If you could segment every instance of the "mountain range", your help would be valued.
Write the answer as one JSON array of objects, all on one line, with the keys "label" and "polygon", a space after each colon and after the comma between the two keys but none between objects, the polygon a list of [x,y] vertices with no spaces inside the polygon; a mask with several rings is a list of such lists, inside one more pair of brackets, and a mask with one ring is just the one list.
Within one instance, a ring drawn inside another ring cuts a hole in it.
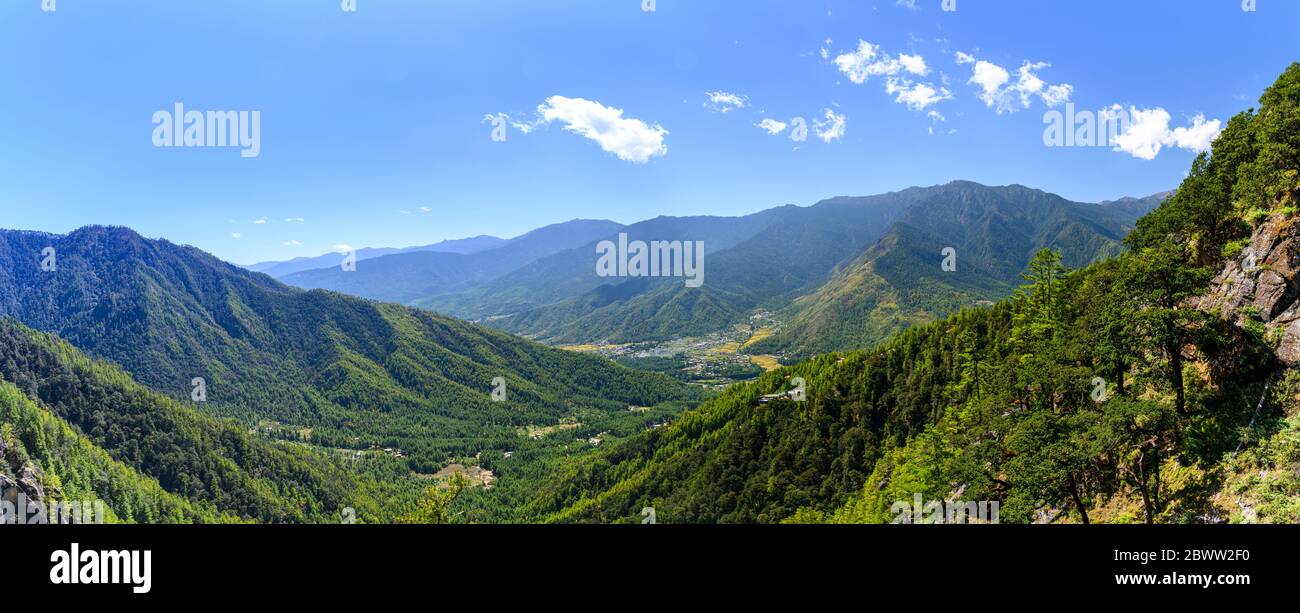
[{"label": "mountain range", "polygon": [[[787,205],[740,217],[660,217],[626,226],[577,220],[535,231],[507,245],[464,256],[429,253],[407,253],[378,257],[350,272],[336,266],[285,276],[284,282],[308,288],[325,288],[379,300],[399,302],[475,321],[549,343],[620,343],[663,340],[712,332],[746,320],[758,310],[777,311],[790,325],[752,349],[799,355],[875,344],[909,325],[933,320],[972,303],[1007,296],[1033,251],[1048,245],[1063,249],[1073,266],[1117,254],[1123,238],[1139,217],[1159,204],[1166,194],[1095,204],[1074,203],[1048,193],[1019,186],[991,187],[964,181],[867,197],[837,197],[806,207]],[[620,232],[635,240],[703,241],[706,255],[704,286],[691,289],[675,278],[608,278],[595,275],[596,243],[615,239]],[[954,248],[961,264],[954,274],[939,274],[943,248]],[[570,241],[548,241],[545,248],[524,250],[522,246],[560,232]]]},{"label": "mountain range", "polygon": [[[447,240],[428,245],[402,248],[363,248],[355,250],[356,261],[361,261],[394,254],[421,252],[453,253],[466,255],[505,245],[510,240],[486,235],[481,235],[475,237]],[[298,272],[330,267],[338,265],[342,257],[341,252],[312,257],[300,257],[285,261],[269,261],[256,263],[244,267],[255,272],[262,272],[273,277],[280,278]]]}]

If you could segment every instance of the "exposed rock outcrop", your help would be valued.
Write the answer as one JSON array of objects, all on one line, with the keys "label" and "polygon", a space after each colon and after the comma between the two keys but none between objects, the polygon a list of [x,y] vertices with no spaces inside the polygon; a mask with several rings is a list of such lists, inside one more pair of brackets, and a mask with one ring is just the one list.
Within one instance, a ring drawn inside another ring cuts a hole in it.
[{"label": "exposed rock outcrop", "polygon": [[19,472],[17,481],[19,486],[30,500],[39,501],[44,500],[46,492],[43,485],[44,475],[40,469],[30,464],[23,467]]},{"label": "exposed rock outcrop", "polygon": [[1300,365],[1300,278],[1300,231],[1290,217],[1278,214],[1256,227],[1249,244],[1242,253],[1228,260],[1221,272],[1213,279],[1210,293],[1193,300],[1193,307],[1218,314],[1241,325],[1251,318],[1263,322],[1269,339],[1278,339],[1276,354],[1280,361],[1290,366]]},{"label": "exposed rock outcrop", "polygon": [[4,474],[0,474],[0,501],[8,502],[16,509],[19,501],[18,499],[20,491],[16,482]]}]

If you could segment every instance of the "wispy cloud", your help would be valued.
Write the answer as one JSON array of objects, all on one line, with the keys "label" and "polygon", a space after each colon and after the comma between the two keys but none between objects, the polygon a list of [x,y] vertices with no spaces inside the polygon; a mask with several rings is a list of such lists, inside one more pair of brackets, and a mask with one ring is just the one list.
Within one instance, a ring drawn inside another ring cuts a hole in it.
[{"label": "wispy cloud", "polygon": [[971,76],[968,82],[979,87],[979,98],[997,113],[1012,113],[1030,107],[1034,99],[1038,99],[1049,108],[1058,106],[1070,100],[1074,88],[1068,84],[1048,84],[1038,76],[1038,72],[1049,67],[1049,63],[1024,61],[1018,69],[1014,81],[1011,73],[1003,67],[988,61],[979,59],[971,54],[957,51],[955,58],[958,65],[971,65]]},{"label": "wispy cloud", "polygon": [[885,90],[898,103],[903,104],[913,111],[923,111],[940,102],[952,98],[951,92],[945,87],[913,78],[928,76],[930,69],[921,55],[901,54],[894,56],[882,51],[879,46],[860,39],[856,50],[836,56],[833,61],[838,70],[856,84],[863,84],[874,77],[886,77]]},{"label": "wispy cloud", "polygon": [[766,118],[754,125],[766,131],[771,135],[778,135],[786,129],[788,124],[771,118]]},{"label": "wispy cloud", "polygon": [[824,110],[824,119],[814,122],[814,128],[816,135],[826,143],[828,143],[842,138],[846,132],[846,119],[845,115],[836,113],[829,108]]},{"label": "wispy cloud", "polygon": [[735,110],[744,108],[750,105],[748,97],[740,94],[736,94],[723,91],[705,92],[706,100],[704,107],[714,112],[724,114],[728,113]]}]

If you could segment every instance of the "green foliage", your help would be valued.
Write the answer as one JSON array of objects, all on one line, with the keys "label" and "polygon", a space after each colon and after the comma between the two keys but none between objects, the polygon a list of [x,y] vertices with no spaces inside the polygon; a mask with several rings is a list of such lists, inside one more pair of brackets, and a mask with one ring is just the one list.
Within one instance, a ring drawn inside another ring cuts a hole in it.
[{"label": "green foliage", "polygon": [[[374,502],[367,497],[373,487],[304,448],[255,439],[232,424],[222,422],[143,387],[115,366],[90,360],[68,344],[0,318],[0,378],[7,382],[4,406],[24,434],[23,445],[68,485],[107,500],[119,517],[133,521],[194,521],[215,519],[218,513],[236,518],[269,522],[333,521],[349,505],[365,516],[378,513]],[[106,466],[118,475],[106,480],[84,472]],[[153,480],[171,496],[159,496],[156,487],[135,473]],[[174,499],[184,499],[205,512],[196,511]],[[117,482],[125,482],[137,491],[120,490]]]},{"label": "green foliage", "polygon": [[431,485],[426,487],[422,498],[410,509],[397,517],[395,523],[402,524],[444,524],[451,523],[452,515],[451,507],[454,501],[468,486],[468,482],[462,473],[455,473],[447,483],[440,485]]},{"label": "green foliage", "polygon": [[9,382],[0,380],[0,435],[4,440],[5,456],[0,463],[0,472],[15,474],[29,462],[44,472],[47,501],[103,501],[107,513],[106,522],[149,523],[173,523],[238,521],[238,516],[218,514],[212,504],[195,503],[163,489],[155,479],[142,475],[133,468],[118,461],[87,438],[79,434],[66,422],[38,406]]}]

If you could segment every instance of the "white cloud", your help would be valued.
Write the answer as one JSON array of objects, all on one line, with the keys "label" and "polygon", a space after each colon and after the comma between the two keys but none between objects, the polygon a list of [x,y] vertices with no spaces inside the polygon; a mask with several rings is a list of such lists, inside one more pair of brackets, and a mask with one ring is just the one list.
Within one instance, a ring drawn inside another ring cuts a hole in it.
[{"label": "white cloud", "polygon": [[428,213],[432,211],[432,208],[427,206],[421,206],[420,208],[419,206],[419,211],[423,213]]},{"label": "white cloud", "polygon": [[917,55],[899,54],[899,61],[903,68],[909,72],[919,76],[924,76],[928,74],[928,68],[922,56]]},{"label": "white cloud", "polygon": [[897,0],[896,5],[915,11],[920,10],[917,4],[917,0]]},{"label": "white cloud", "polygon": [[991,106],[999,97],[999,92],[1010,78],[1009,73],[1001,67],[986,61],[981,60],[974,63],[971,79],[967,82],[978,85],[983,90],[980,97],[986,104]]},{"label": "white cloud", "polygon": [[886,92],[895,96],[895,101],[905,105],[911,110],[920,111],[941,101],[953,98],[947,89],[937,89],[929,83],[914,83],[906,79],[898,79],[890,78],[886,86]]},{"label": "white cloud", "polygon": [[291,240],[283,243],[284,246],[300,246],[303,244],[302,243],[296,240]]},{"label": "white cloud", "polygon": [[814,128],[816,135],[826,143],[842,138],[846,131],[846,117],[841,114],[836,114],[832,109],[824,109],[824,120],[819,120],[814,123]]},{"label": "white cloud", "polygon": [[514,120],[515,121],[511,121],[510,125],[520,131],[522,134],[527,135],[534,131],[538,124],[535,122],[532,123]]},{"label": "white cloud", "polygon": [[1164,108],[1142,109],[1131,107],[1129,111],[1129,122],[1126,130],[1114,139],[1114,150],[1128,153],[1134,157],[1146,160],[1153,160],[1165,146],[1174,147],[1199,153],[1208,150],[1221,131],[1221,122],[1217,120],[1207,121],[1203,114],[1198,114],[1192,118],[1191,126],[1168,129],[1172,117]]},{"label": "white cloud", "polygon": [[969,53],[957,52],[955,56],[957,65],[972,64],[972,74],[968,82],[980,88],[979,97],[989,108],[993,108],[998,114],[1029,108],[1035,98],[1050,108],[1068,102],[1074,91],[1070,84],[1047,84],[1037,73],[1051,65],[1045,62],[1023,62],[1016,72],[1016,76],[1013,81],[1011,73],[1001,66],[985,60],[979,60]]},{"label": "white cloud", "polygon": [[284,219],[284,222],[289,223],[300,223],[305,222],[305,219],[300,217],[290,217]]},{"label": "white cloud", "polygon": [[1161,149],[1167,134],[1170,114],[1162,108],[1143,110],[1133,108],[1130,112],[1130,122],[1126,131],[1115,138],[1115,150],[1126,152],[1135,157],[1148,160],[1154,159]]},{"label": "white cloud", "polygon": [[883,54],[878,46],[863,40],[859,40],[859,45],[856,51],[839,55],[833,61],[840,71],[846,75],[854,84],[863,84],[872,76],[892,75],[898,73],[902,68],[902,63]]},{"label": "white cloud", "polygon": [[251,223],[255,225],[262,225],[268,223],[266,216],[261,218],[256,220],[252,220]]},{"label": "white cloud", "polygon": [[706,92],[707,101],[704,106],[712,111],[725,114],[731,111],[749,106],[749,100],[747,96],[730,93],[722,91]]},{"label": "white cloud", "polygon": [[232,239],[238,240],[242,238],[242,234],[238,233],[231,233],[231,235],[230,235]]},{"label": "white cloud", "polygon": [[348,244],[340,244],[333,247],[334,251],[340,253],[348,253],[356,250]]},{"label": "white cloud", "polygon": [[1050,85],[1042,91],[1040,95],[1044,103],[1050,108],[1056,107],[1069,101],[1073,91],[1073,87],[1068,84]]},{"label": "white cloud", "polygon": [[861,39],[855,52],[838,55],[833,61],[837,68],[855,84],[862,84],[874,76],[886,76],[885,92],[894,97],[895,101],[915,111],[921,111],[953,96],[948,90],[928,82],[914,82],[904,74],[923,76],[929,74],[929,69],[923,57],[919,55],[899,54],[896,59],[881,51],[880,47]]},{"label": "white cloud", "polygon": [[1171,138],[1174,146],[1199,153],[1210,150],[1214,141],[1222,131],[1220,120],[1213,120],[1207,121],[1203,114],[1198,114],[1193,118],[1191,127],[1179,127],[1171,132]]},{"label": "white cloud", "polygon": [[775,135],[779,134],[785,130],[788,125],[784,122],[769,118],[766,118],[754,125],[765,130],[771,135]]},{"label": "white cloud", "polygon": [[537,109],[543,123],[549,123],[557,120],[563,122],[565,130],[597,142],[603,150],[615,154],[619,159],[640,164],[648,162],[651,157],[666,155],[668,151],[663,139],[669,132],[659,125],[651,127],[641,120],[623,117],[623,110],[605,106],[598,102],[579,98],[570,98],[556,95],[550,97]]}]

